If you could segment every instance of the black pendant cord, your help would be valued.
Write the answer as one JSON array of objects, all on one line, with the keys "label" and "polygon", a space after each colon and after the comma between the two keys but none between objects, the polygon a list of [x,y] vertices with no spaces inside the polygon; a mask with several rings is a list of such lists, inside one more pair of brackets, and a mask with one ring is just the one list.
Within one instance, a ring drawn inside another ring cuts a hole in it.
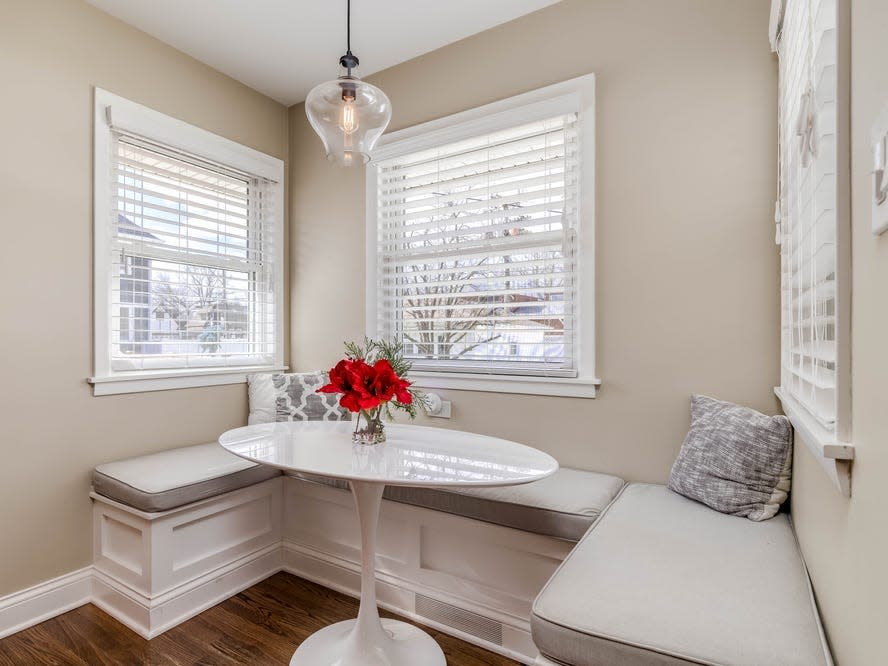
[{"label": "black pendant cord", "polygon": [[352,75],[352,69],[356,68],[359,64],[359,60],[352,52],[350,46],[350,19],[351,15],[350,10],[350,0],[347,0],[347,53],[340,58],[340,65],[347,69],[347,75],[350,79]]}]

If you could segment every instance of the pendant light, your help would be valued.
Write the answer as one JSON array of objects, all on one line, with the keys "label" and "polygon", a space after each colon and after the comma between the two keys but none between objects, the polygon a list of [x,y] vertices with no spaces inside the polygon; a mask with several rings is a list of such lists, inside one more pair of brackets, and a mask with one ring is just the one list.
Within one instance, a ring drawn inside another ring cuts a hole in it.
[{"label": "pendant light", "polygon": [[391,120],[391,105],[387,96],[378,88],[361,80],[353,73],[360,61],[350,50],[350,0],[347,0],[347,52],[340,58],[339,63],[343,71],[337,79],[320,84],[311,90],[306,98],[305,109],[311,125],[323,141],[328,159],[345,166],[369,162],[371,150]]}]

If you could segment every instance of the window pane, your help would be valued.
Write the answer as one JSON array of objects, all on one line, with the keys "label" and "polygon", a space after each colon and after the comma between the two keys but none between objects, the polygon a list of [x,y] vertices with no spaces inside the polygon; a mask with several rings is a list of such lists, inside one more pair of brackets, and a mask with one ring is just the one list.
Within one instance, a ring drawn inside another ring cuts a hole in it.
[{"label": "window pane", "polygon": [[132,361],[148,359],[150,367],[163,367],[163,356],[169,360],[169,367],[180,367],[187,356],[191,362],[235,355],[259,358],[273,354],[273,339],[251,336],[251,331],[270,327],[261,318],[273,315],[273,302],[256,303],[251,296],[249,274],[194,265],[161,261],[139,256],[127,256],[119,268],[119,286],[113,295],[117,313],[114,318],[119,332],[112,350],[112,358]]},{"label": "window pane", "polygon": [[115,194],[112,227],[114,254],[112,258],[111,364],[112,370],[137,370],[223,365],[260,365],[273,363],[275,322],[271,224],[274,212],[268,207],[268,182],[242,175],[148,144],[136,137],[118,136],[112,178]]},{"label": "window pane", "polygon": [[417,367],[538,374],[559,371],[575,374],[573,304],[575,297],[575,233],[577,225],[578,147],[574,114],[504,129],[494,133],[389,160],[379,166],[378,223],[380,287],[378,295],[379,324],[385,335],[400,339]]},{"label": "window pane", "polygon": [[782,386],[826,428],[833,428],[836,416],[836,235],[837,227],[836,204],[836,99],[836,8],[833,2],[792,0],[787,3],[778,49],[780,57],[781,258],[782,290]]}]

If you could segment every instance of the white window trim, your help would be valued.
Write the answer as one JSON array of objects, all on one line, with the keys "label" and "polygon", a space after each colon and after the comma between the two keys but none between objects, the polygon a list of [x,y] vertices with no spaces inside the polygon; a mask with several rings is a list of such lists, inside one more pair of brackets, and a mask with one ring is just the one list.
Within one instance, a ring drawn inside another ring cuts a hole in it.
[{"label": "white window trim", "polygon": [[842,494],[848,498],[851,494],[851,464],[855,456],[855,446],[849,441],[844,441],[833,432],[825,429],[807,410],[785,391],[778,387],[774,391],[780,401],[784,412],[792,424],[794,437],[804,443]]},{"label": "white window trim", "polygon": [[[94,222],[94,375],[86,380],[93,385],[94,396],[238,383],[244,383],[249,373],[284,370],[284,314],[283,220],[284,216],[283,193],[284,165],[283,161],[121,97],[100,88],[95,88],[94,105],[94,147],[93,200]],[[252,366],[236,366],[129,372],[113,371],[110,362],[110,341],[111,265],[104,258],[111,255],[111,240],[108,230],[111,196],[108,174],[110,170],[111,128],[132,132],[152,140],[280,184],[275,190],[275,207],[280,213],[274,227],[275,267],[275,356],[272,365]]]},{"label": "white window trim", "polygon": [[[850,3],[838,2],[836,6],[837,67],[836,174],[836,286],[837,408],[834,431],[827,430],[800,404],[778,385],[774,391],[793,427],[795,440],[803,442],[841,494],[846,497],[851,497],[851,473],[855,452],[851,429],[851,276],[850,85]],[[776,52],[787,0],[772,0],[769,34],[772,50]]]},{"label": "white window trim", "polygon": [[93,386],[93,395],[97,396],[210,386],[245,383],[249,374],[263,372],[275,372],[288,370],[287,366],[268,366],[236,367],[155,371],[144,371],[136,373],[115,372],[112,377],[92,377],[88,380]]},{"label": "white window trim", "polygon": [[426,371],[410,373],[415,385],[422,388],[455,389],[508,393],[594,398],[601,383],[595,372],[595,96],[595,74],[583,76],[384,135],[365,170],[366,272],[366,333],[371,337],[378,335],[376,302],[377,294],[377,161],[476,136],[508,126],[541,120],[560,113],[579,112],[579,133],[582,164],[579,191],[580,211],[579,222],[578,279],[579,285],[577,307],[579,324],[577,366],[577,378]]}]

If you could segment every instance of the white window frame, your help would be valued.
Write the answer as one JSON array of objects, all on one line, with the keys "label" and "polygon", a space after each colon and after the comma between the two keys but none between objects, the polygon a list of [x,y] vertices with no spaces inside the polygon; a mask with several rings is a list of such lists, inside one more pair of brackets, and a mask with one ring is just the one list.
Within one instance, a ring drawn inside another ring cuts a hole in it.
[{"label": "white window frame", "polygon": [[601,383],[595,371],[595,74],[589,74],[469,110],[384,135],[365,169],[366,241],[366,334],[371,337],[378,336],[377,311],[377,192],[378,172],[375,162],[539,120],[562,113],[578,113],[580,164],[577,271],[577,378],[461,373],[438,371],[413,371],[410,376],[416,386],[429,389],[458,389],[490,392],[594,398]]},{"label": "white window frame", "polygon": [[[283,199],[284,165],[283,161],[98,88],[94,90],[94,171],[93,175],[94,245],[94,375],[87,380],[93,387],[94,395],[103,395],[239,383],[245,382],[248,374],[286,369],[284,363],[284,312]],[[114,371],[111,366],[111,286],[112,282],[111,239],[109,232],[112,196],[110,182],[112,129],[129,132],[217,163],[260,177],[277,184],[272,191],[275,209],[279,211],[272,230],[274,248],[275,352],[272,364],[257,366],[237,366],[164,370]]]},{"label": "white window frame", "polygon": [[[782,386],[775,387],[774,391],[793,426],[796,438],[804,443],[844,497],[851,495],[851,469],[855,453],[851,429],[851,274],[850,93],[850,3],[837,1],[836,6],[836,232],[835,298],[836,356],[836,413],[833,428],[826,428]],[[777,52],[782,31],[787,0],[772,0],[769,36],[773,52]],[[785,341],[781,330],[781,377]],[[780,152],[785,138],[778,137],[778,145]],[[777,238],[781,237],[780,220],[778,216]],[[784,286],[781,269],[781,300]],[[783,156],[781,152],[781,177]],[[782,205],[778,200],[778,212]]]}]

